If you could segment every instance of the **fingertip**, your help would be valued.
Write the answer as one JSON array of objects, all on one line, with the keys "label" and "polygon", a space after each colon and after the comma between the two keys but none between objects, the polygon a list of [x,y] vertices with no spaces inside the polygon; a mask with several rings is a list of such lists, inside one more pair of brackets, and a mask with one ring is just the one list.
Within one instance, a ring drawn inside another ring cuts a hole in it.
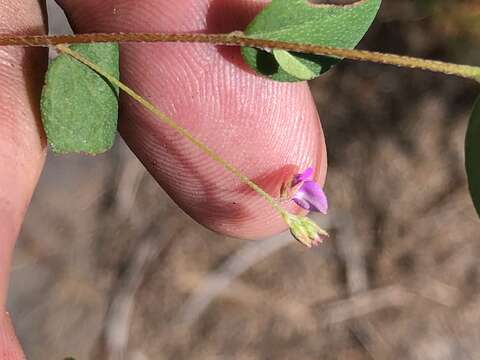
[{"label": "fingertip", "polygon": [[[43,77],[48,62],[46,49],[13,47],[0,48],[0,123],[2,127],[0,134],[0,277],[0,313],[4,307],[9,271],[10,257],[28,205],[42,169],[46,151],[46,145],[39,114],[39,102]],[[37,0],[0,2],[0,31],[21,34],[42,34],[45,30],[42,5]]]},{"label": "fingertip", "polygon": [[11,360],[18,360],[25,359],[25,356],[21,348],[17,338],[10,318],[8,313],[0,313],[0,359]]}]

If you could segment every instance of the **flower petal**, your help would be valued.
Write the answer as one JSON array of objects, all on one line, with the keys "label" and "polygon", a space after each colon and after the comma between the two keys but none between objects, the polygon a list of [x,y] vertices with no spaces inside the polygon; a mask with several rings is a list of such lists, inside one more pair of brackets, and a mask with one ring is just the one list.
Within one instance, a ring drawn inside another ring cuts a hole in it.
[{"label": "flower petal", "polygon": [[294,186],[304,181],[311,180],[313,175],[314,170],[313,169],[312,167],[309,167],[302,173],[295,175],[292,181],[292,186]]},{"label": "flower petal", "polygon": [[305,181],[297,192],[294,196],[293,199],[297,205],[307,210],[320,212],[326,214],[328,210],[328,201],[326,196],[323,190],[320,185],[313,181]]},{"label": "flower petal", "polygon": [[311,207],[309,202],[306,200],[297,195],[292,199],[298,206],[299,206],[304,209],[309,210],[310,210]]}]

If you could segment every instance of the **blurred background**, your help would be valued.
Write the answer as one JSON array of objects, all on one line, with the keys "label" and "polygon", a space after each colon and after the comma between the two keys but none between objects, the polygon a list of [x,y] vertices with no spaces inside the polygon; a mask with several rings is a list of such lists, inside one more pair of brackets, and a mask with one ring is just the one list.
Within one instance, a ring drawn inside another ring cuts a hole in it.
[{"label": "blurred background", "polygon": [[[330,164],[326,187],[332,210],[327,218],[320,219],[330,230],[332,238],[316,250],[306,250],[286,235],[255,242],[226,239],[197,225],[173,204],[119,139],[114,151],[95,157],[50,155],[17,246],[8,305],[29,359],[134,359],[470,359],[480,359],[480,225],[468,196],[463,166],[463,141],[469,111],[479,90],[473,83],[436,74],[346,61],[311,84],[326,134]],[[475,64],[480,57],[480,5],[477,0],[384,0],[380,15],[360,48]],[[49,1],[51,31],[62,34],[68,30],[65,18],[53,2]]]}]

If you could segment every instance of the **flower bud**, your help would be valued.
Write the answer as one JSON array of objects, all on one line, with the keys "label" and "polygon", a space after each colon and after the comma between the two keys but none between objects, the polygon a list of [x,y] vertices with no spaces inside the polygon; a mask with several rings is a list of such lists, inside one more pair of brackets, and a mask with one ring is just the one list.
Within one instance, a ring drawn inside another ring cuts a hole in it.
[{"label": "flower bud", "polygon": [[314,221],[304,216],[298,216],[288,213],[284,214],[284,219],[290,228],[291,233],[297,241],[298,241],[309,248],[320,245],[323,241],[323,237],[328,237],[328,233],[317,225]]}]

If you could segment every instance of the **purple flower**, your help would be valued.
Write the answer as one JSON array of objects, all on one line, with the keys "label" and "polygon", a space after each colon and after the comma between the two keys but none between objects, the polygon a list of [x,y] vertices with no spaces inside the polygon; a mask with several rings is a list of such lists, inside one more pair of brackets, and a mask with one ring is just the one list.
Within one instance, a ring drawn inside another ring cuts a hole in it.
[{"label": "purple flower", "polygon": [[309,211],[314,211],[326,214],[328,210],[328,200],[321,186],[312,180],[313,178],[313,168],[309,167],[305,171],[294,176],[291,186],[293,188],[297,187],[298,189],[293,196],[292,199],[297,205]]}]

